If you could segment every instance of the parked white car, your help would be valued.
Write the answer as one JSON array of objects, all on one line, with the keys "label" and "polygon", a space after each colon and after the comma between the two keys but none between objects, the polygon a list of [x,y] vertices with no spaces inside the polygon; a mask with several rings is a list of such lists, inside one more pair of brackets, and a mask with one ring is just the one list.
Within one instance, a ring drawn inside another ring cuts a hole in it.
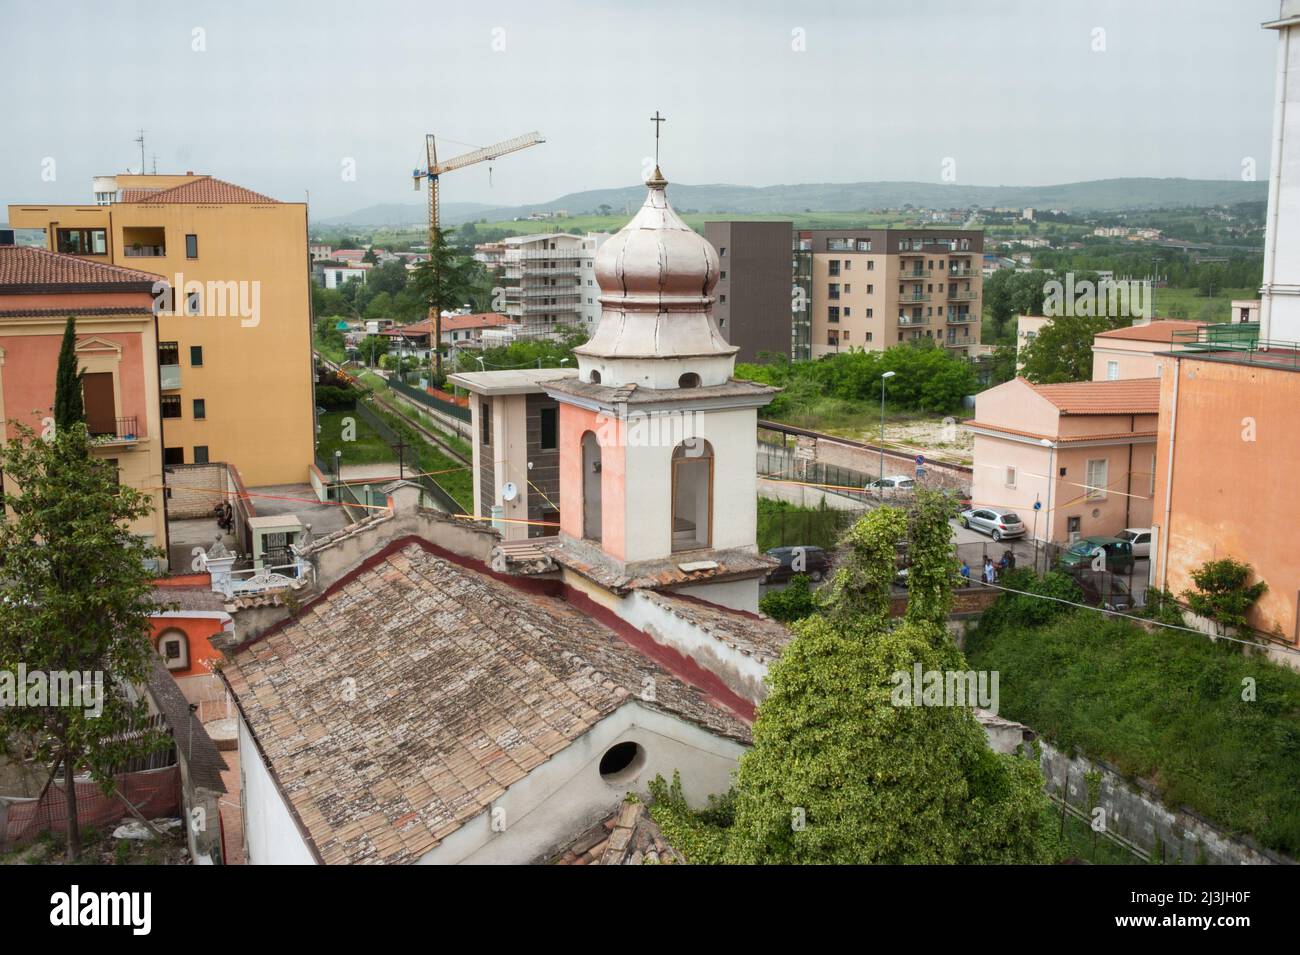
[{"label": "parked white car", "polygon": [[1116,536],[1120,539],[1127,541],[1131,544],[1133,558],[1149,558],[1152,535],[1152,528],[1126,528]]},{"label": "parked white car", "polygon": [[911,492],[915,487],[915,482],[913,478],[903,475],[891,475],[869,483],[866,487],[867,491],[878,494],[882,493],[886,496]]}]

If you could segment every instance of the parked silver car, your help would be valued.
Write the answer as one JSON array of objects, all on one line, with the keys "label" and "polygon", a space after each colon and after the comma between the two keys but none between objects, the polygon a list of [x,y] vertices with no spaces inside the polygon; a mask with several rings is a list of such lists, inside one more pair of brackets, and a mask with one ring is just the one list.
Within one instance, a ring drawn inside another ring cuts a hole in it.
[{"label": "parked silver car", "polygon": [[959,517],[959,522],[964,527],[990,534],[994,541],[1018,537],[1022,537],[1026,531],[1025,526],[1017,514],[1011,511],[996,508],[978,507],[962,512]]}]

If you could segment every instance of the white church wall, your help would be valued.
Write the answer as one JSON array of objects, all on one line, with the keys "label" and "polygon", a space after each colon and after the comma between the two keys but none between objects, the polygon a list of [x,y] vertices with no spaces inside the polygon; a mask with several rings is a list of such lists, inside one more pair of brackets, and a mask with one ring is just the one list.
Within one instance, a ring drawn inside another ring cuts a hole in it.
[{"label": "white church wall", "polygon": [[[472,819],[419,860],[421,864],[524,864],[562,847],[570,839],[614,811],[630,791],[648,797],[648,784],[658,774],[670,781],[675,770],[680,772],[684,794],[691,805],[703,808],[709,795],[723,793],[731,786],[731,776],[745,747],[734,741],[717,737],[685,721],[632,701],[592,727],[588,733],[508,788],[489,810]],[[644,755],[642,761],[611,782],[600,777],[600,759],[609,748],[623,741],[638,743]]]},{"label": "white church wall", "polygon": [[260,755],[243,718],[238,720],[238,737],[242,782],[242,800],[244,808],[244,829],[248,864],[293,865],[312,865],[316,862]]}]

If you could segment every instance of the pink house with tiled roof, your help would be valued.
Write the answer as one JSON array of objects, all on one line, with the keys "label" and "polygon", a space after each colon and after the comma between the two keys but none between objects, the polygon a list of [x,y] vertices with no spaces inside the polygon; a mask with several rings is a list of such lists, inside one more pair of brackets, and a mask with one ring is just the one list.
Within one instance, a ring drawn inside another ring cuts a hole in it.
[{"label": "pink house with tiled roof", "polygon": [[57,362],[68,317],[76,318],[77,352],[88,431],[92,434],[94,455],[115,462],[121,483],[142,490],[153,500],[154,512],[132,524],[132,531],[162,548],[166,540],[163,500],[163,440],[152,288],[158,275],[31,247],[0,246],[0,444],[15,438],[21,425],[39,434],[52,423]]},{"label": "pink house with tiled roof", "polygon": [[1152,378],[1160,378],[1164,360],[1162,355],[1170,350],[1174,342],[1193,336],[1204,323],[1193,321],[1170,319],[1159,319],[1126,327],[1108,330],[1094,336],[1093,349],[1093,381]]},{"label": "pink house with tiled roof", "polygon": [[1155,444],[1159,402],[1158,378],[1037,385],[1020,377],[977,395],[975,417],[964,424],[974,435],[972,506],[1015,510],[1037,539],[1059,543],[1086,536],[1111,536],[1128,527],[1151,526]]}]

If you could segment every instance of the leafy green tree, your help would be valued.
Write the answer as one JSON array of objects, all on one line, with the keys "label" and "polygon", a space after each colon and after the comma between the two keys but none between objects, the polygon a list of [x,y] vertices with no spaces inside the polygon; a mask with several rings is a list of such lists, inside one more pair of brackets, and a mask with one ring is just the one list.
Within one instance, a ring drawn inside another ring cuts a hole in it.
[{"label": "leafy green tree", "polygon": [[54,415],[56,431],[62,431],[85,421],[81,374],[75,350],[76,340],[75,317],[68,317],[57,364]]},{"label": "leafy green tree", "polygon": [[0,669],[14,674],[22,664],[29,674],[90,674],[88,690],[99,673],[103,694],[53,694],[39,706],[0,706],[0,752],[49,766],[51,782],[62,767],[68,823],[68,859],[76,862],[81,848],[74,777],[85,770],[106,794],[115,791],[114,769],[166,742],[158,733],[142,731],[148,707],[141,695],[132,691],[147,681],[155,654],[149,639],[149,617],[157,608],[150,599],[152,575],[144,562],[161,554],[129,531],[130,523],[150,513],[151,504],[144,492],[118,484],[115,467],[91,456],[85,424],[73,423],[45,441],[25,427],[0,450],[11,520],[0,522],[0,549],[4,568],[0,580]]},{"label": "leafy green tree", "polygon": [[1184,592],[1183,596],[1191,610],[1228,628],[1245,628],[1250,609],[1269,588],[1265,581],[1249,582],[1253,572],[1250,565],[1228,558],[1208,561],[1190,573],[1195,587]]},{"label": "leafy green tree", "polygon": [[[740,760],[725,859],[739,863],[1025,863],[1046,861],[1048,844],[1043,831],[1047,804],[1036,762],[993,753],[969,706],[897,704],[898,674],[910,675],[918,663],[924,671],[966,670],[964,658],[947,637],[943,622],[950,604],[953,568],[946,504],[925,500],[910,513],[880,506],[861,519],[846,537],[848,556],[833,584],[830,612],[794,623],[795,637],[769,672],[769,695],[760,707],[754,727],[754,747]],[[911,529],[911,567],[923,590],[901,624],[889,620],[889,591],[899,544]]]},{"label": "leafy green tree", "polygon": [[1091,380],[1093,363],[1092,347],[1095,336],[1101,332],[1125,326],[1131,321],[1127,318],[1096,316],[1060,316],[1045,325],[1024,351],[1022,375],[1034,383],[1054,383]]}]

